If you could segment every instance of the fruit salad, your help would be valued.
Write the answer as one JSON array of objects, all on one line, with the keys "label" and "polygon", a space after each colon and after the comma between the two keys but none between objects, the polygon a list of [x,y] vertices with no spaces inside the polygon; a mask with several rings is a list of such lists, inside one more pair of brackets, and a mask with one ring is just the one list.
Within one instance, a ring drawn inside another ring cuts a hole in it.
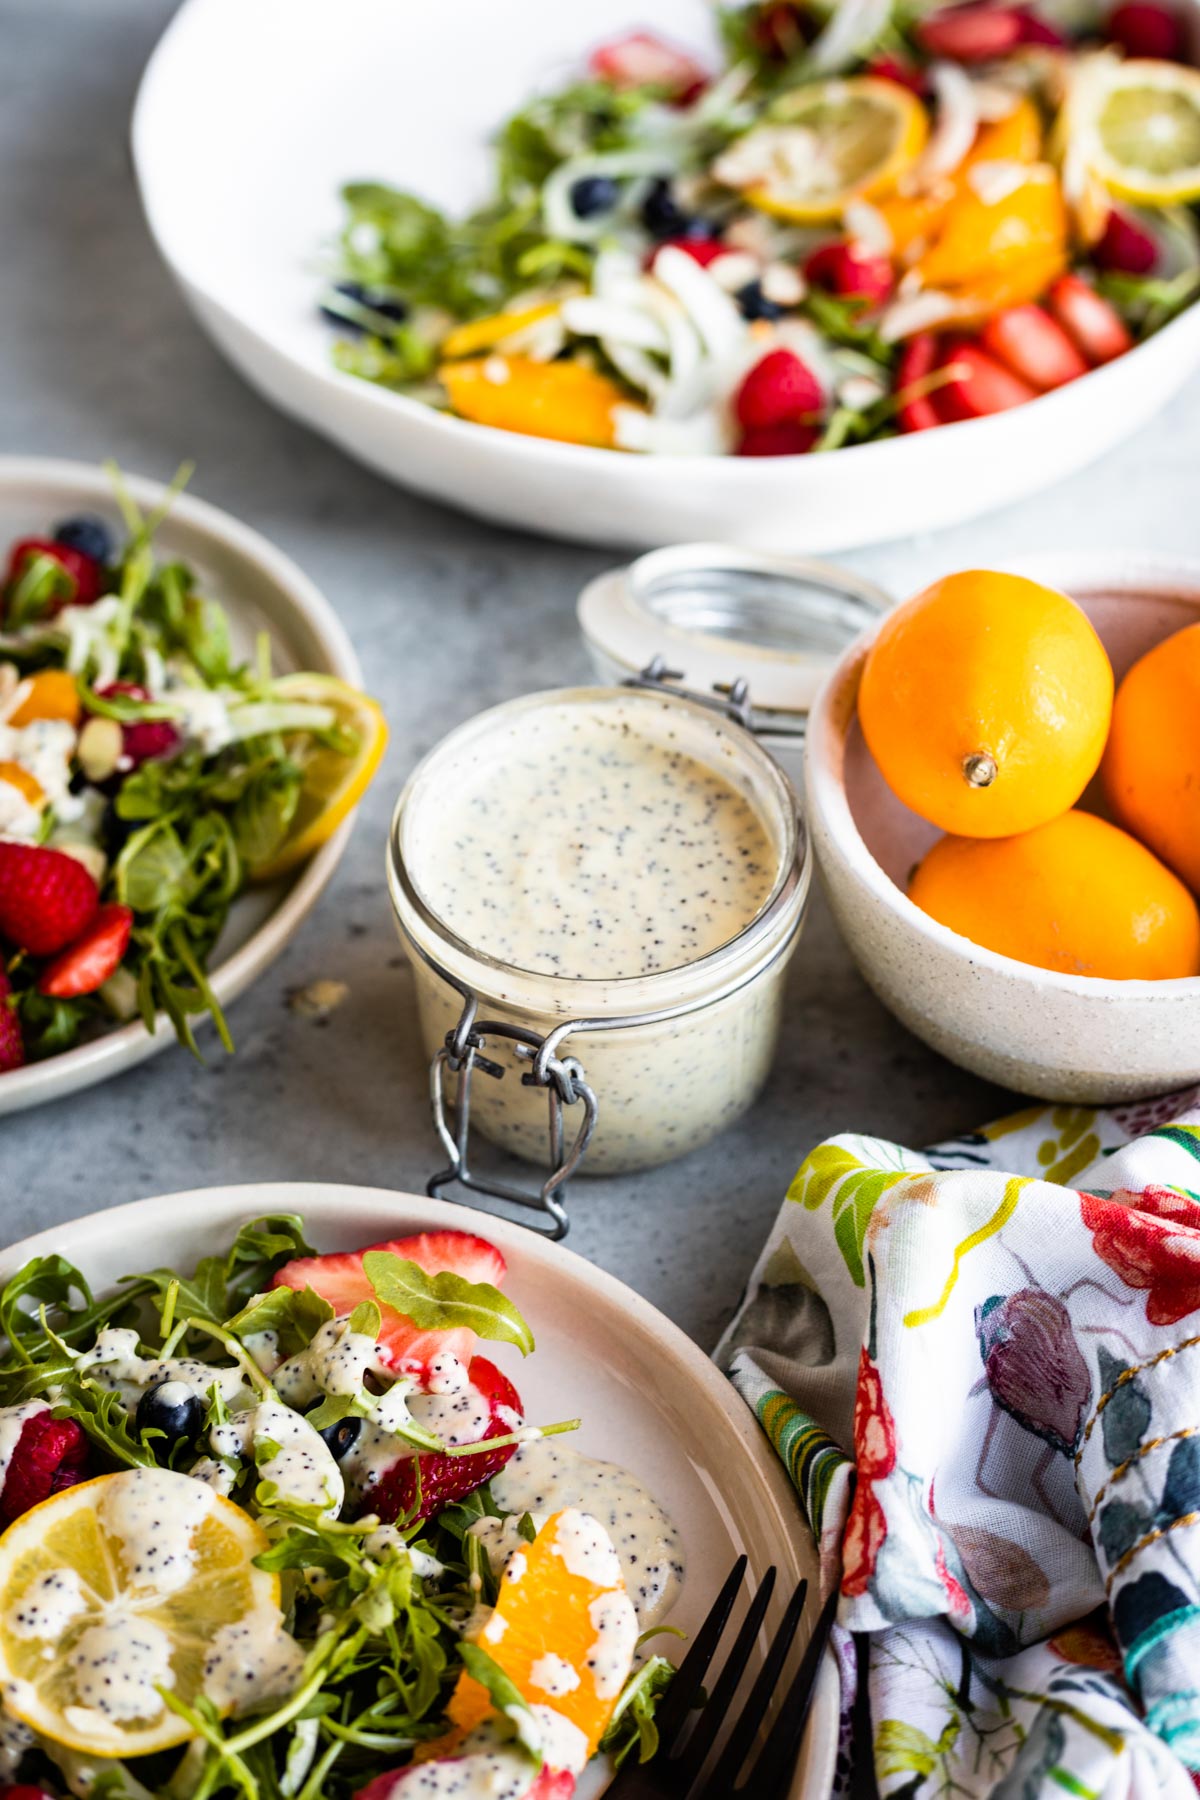
[{"label": "fruit salad", "polygon": [[482,425],[582,445],[657,454],[773,456],[820,452],[998,413],[1069,383],[1122,355],[1200,295],[1200,71],[1190,65],[1189,6],[1169,0],[932,4],[924,0],[759,0],[721,15],[728,58],[721,69],[643,31],[593,49],[576,81],[535,97],[498,132],[494,193],[466,220],[448,220],[416,195],[365,179],[344,188],[345,221],[320,307],[337,332],[335,365]]},{"label": "fruit salad", "polygon": [[631,1474],[573,1453],[563,1441],[579,1420],[527,1422],[518,1389],[492,1358],[533,1352],[532,1330],[505,1291],[506,1260],[492,1244],[460,1230],[420,1234],[341,1254],[316,1255],[293,1214],[250,1220],[227,1250],[205,1257],[192,1274],[163,1269],[128,1278],[102,1299],[61,1255],[26,1263],[0,1296],[9,1349],[0,1371],[0,1779],[27,1800],[102,1792],[110,1800],[268,1800],[567,1799],[596,1752],[652,1755],[655,1707],[673,1669],[638,1646],[670,1608],[684,1573],[678,1534],[661,1507]]},{"label": "fruit salad", "polygon": [[231,904],[249,882],[270,880],[293,868],[325,840],[362,794],[383,752],[387,731],[376,703],[326,673],[273,674],[267,638],[251,663],[235,655],[224,609],[206,596],[194,568],[156,558],[152,538],[162,515],[146,519],[121,495],[127,533],[121,544],[99,517],[71,517],[12,543],[0,587],[0,1074],[69,1047],[87,1027],[141,1017],[152,1031],[161,1010],[194,1050],[193,1019],[210,1012],[227,1050],[233,1046],[206,973]]}]

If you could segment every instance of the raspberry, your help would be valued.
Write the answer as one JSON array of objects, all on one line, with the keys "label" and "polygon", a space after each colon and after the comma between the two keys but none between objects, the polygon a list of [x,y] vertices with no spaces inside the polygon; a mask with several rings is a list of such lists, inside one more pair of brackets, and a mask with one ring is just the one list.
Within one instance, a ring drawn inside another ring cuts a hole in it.
[{"label": "raspberry", "polygon": [[5,1527],[28,1510],[54,1494],[77,1484],[88,1476],[89,1443],[80,1426],[72,1419],[55,1420],[49,1408],[25,1419],[5,1473],[0,1495],[0,1525]]}]

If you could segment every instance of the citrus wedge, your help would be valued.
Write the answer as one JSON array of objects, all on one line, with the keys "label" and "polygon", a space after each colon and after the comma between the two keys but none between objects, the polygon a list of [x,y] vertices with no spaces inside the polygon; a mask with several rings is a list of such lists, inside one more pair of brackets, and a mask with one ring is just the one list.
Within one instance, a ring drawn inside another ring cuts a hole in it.
[{"label": "citrus wedge", "polygon": [[753,129],[730,146],[717,161],[713,172],[722,184],[740,189],[750,204],[776,216],[804,224],[838,218],[851,201],[889,193],[916,159],[928,136],[928,120],[920,101],[906,88],[885,78],[865,77],[809,83],[782,98],[773,109],[773,121]]},{"label": "citrus wedge", "polygon": [[547,318],[554,316],[561,309],[557,300],[514,311],[495,314],[470,321],[451,330],[441,342],[441,355],[448,359],[473,356],[502,344],[508,339]]},{"label": "citrus wedge", "polygon": [[103,1476],[53,1496],[19,1518],[0,1539],[0,1686],[6,1711],[46,1737],[71,1749],[105,1755],[138,1756],[184,1742],[193,1735],[190,1724],[166,1706],[160,1687],[191,1703],[203,1690],[223,1712],[232,1711],[243,1645],[279,1662],[300,1663],[299,1649],[283,1631],[278,1578],[254,1567],[252,1559],[269,1547],[265,1532],[238,1507],[189,1476],[158,1469],[136,1469]]},{"label": "citrus wedge", "polygon": [[386,721],[378,703],[333,675],[317,673],[294,673],[276,680],[273,690],[278,697],[325,706],[335,714],[338,724],[353,734],[357,744],[349,755],[320,745],[305,733],[286,739],[288,754],[303,767],[304,779],[299,802],[284,844],[267,860],[250,868],[251,879],[264,882],[287,872],[316,852],[363,796],[383,756],[388,737]]},{"label": "citrus wedge", "polygon": [[1110,65],[1102,78],[1087,82],[1073,120],[1074,128],[1084,133],[1083,150],[1088,166],[1111,193],[1146,206],[1166,206],[1200,198],[1200,70],[1172,62],[1135,59]]}]

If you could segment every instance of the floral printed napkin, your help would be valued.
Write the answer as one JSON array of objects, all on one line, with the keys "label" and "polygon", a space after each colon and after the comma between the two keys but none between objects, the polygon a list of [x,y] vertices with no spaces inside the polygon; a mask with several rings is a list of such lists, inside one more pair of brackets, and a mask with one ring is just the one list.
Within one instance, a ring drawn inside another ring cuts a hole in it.
[{"label": "floral printed napkin", "polygon": [[869,1708],[875,1771],[881,1796],[988,1796],[992,1800],[1195,1796],[1200,1758],[1200,1088],[1165,1100],[1101,1112],[1069,1107],[1032,1108],[976,1134],[918,1154],[880,1140],[845,1135],[816,1148],[797,1173],[739,1312],[717,1354],[789,1469],[820,1545],[824,1589],[841,1580],[838,1648],[847,1732],[857,1666],[850,1634],[869,1633]]}]

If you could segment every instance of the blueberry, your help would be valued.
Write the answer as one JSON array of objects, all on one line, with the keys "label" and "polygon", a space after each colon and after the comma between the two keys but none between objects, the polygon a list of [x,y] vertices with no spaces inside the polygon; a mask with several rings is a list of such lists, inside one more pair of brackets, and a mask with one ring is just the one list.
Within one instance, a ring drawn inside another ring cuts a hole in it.
[{"label": "blueberry", "polygon": [[570,188],[570,201],[576,216],[582,219],[593,217],[610,211],[615,207],[619,196],[619,189],[616,181],[606,176],[592,176],[578,179]]},{"label": "blueberry", "polygon": [[[408,307],[404,302],[385,292],[369,288],[362,283],[346,281],[334,285],[332,293],[356,305],[369,308],[381,317],[394,323],[402,323],[408,318]],[[348,317],[334,304],[322,304],[319,309],[323,317],[343,330],[361,334],[367,329],[360,321]]]},{"label": "blueberry", "polygon": [[750,282],[738,291],[736,298],[744,317],[750,320],[775,320],[782,316],[784,308],[765,296],[760,282],[756,280]]},{"label": "blueberry", "polygon": [[202,1427],[205,1409],[201,1400],[184,1382],[166,1381],[144,1393],[138,1403],[135,1419],[138,1430],[151,1430],[163,1433],[169,1446],[181,1440],[195,1439]]},{"label": "blueberry", "polygon": [[335,1460],[340,1462],[354,1446],[361,1432],[362,1420],[356,1416],[350,1415],[319,1431],[320,1435],[330,1450]]},{"label": "blueberry", "polygon": [[102,564],[108,565],[113,555],[113,541],[108,526],[100,519],[91,515],[78,515],[62,521],[54,528],[54,540],[89,557]]},{"label": "blueberry", "polygon": [[641,208],[641,216],[646,229],[655,237],[666,238],[692,234],[693,221],[673,196],[669,180],[661,178],[654,182]]}]

